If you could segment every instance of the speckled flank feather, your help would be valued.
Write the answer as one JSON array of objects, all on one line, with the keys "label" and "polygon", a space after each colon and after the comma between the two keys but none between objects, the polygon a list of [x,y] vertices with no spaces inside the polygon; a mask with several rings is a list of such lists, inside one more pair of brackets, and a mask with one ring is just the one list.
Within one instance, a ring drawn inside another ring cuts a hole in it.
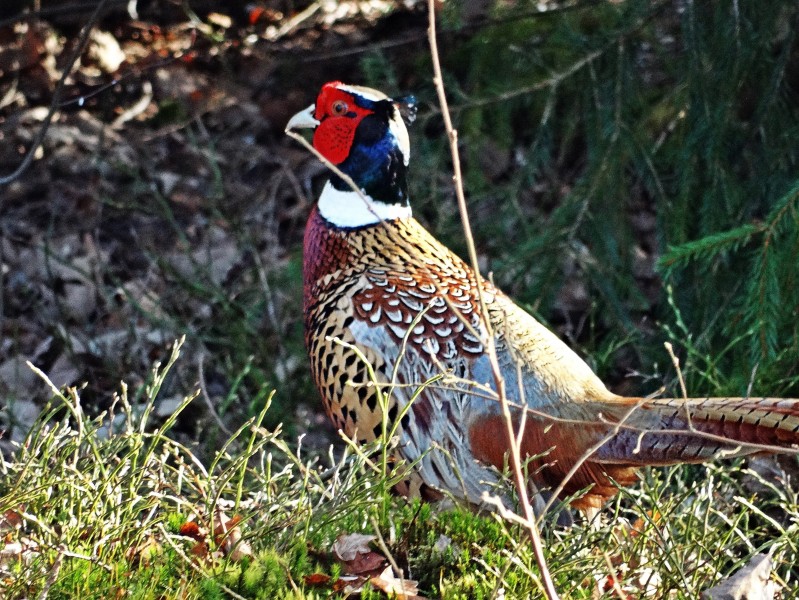
[{"label": "speckled flank feather", "polygon": [[[638,466],[704,461],[715,457],[768,451],[795,452],[799,439],[799,400],[764,398],[656,399],[624,398],[611,393],[582,359],[563,342],[484,279],[478,282],[472,270],[410,217],[405,200],[405,166],[408,157],[405,129],[390,99],[373,91],[358,99],[358,89],[335,82],[324,86],[315,106],[295,115],[292,122],[325,130],[313,140],[322,153],[335,159],[384,213],[399,217],[375,222],[374,211],[348,210],[348,190],[332,180],[338,194],[323,206],[331,222],[314,209],[306,227],[304,253],[304,297],[305,331],[313,378],[330,419],[349,436],[367,442],[383,433],[383,414],[377,391],[384,393],[389,423],[401,417],[397,455],[416,467],[405,491],[423,493],[433,488],[478,504],[507,461],[508,444],[486,348],[488,329],[478,308],[477,285],[481,286],[502,375],[518,428],[524,422],[521,443],[522,455],[529,460],[530,485],[539,491],[560,487],[574,466],[579,465],[563,487],[563,495],[586,492],[572,504],[585,510],[598,507],[618,490],[616,486],[634,483]],[[355,193],[351,202],[363,202]],[[336,131],[347,131],[339,140]]]},{"label": "speckled flank feather", "polygon": [[[352,230],[332,228],[314,209],[306,229],[305,254],[318,260],[306,262],[304,287],[306,340],[310,351],[314,380],[322,392],[330,417],[351,436],[358,425],[360,439],[374,439],[381,417],[376,408],[376,393],[365,386],[347,386],[347,381],[367,383],[365,367],[354,352],[336,341],[358,344],[384,383],[391,383],[400,346],[405,344],[410,363],[425,355],[427,361],[445,364],[469,355],[480,356],[483,351],[481,343],[468,329],[478,324],[473,279],[463,263],[439,244],[413,219],[399,220],[361,229]],[[401,371],[396,374],[396,383],[405,386],[424,382]],[[444,302],[443,292],[452,300]],[[356,410],[364,411],[356,419]]]},{"label": "speckled flank feather", "polygon": [[[306,229],[305,251],[307,257],[318,257],[305,268],[305,326],[313,376],[331,420],[349,436],[369,442],[382,432],[382,415],[374,386],[370,386],[365,365],[352,350],[336,340],[359,346],[371,365],[389,400],[388,417],[392,422],[422,384],[450,368],[450,375],[468,376],[467,363],[483,356],[483,346],[470,329],[479,328],[473,275],[466,265],[428,234],[414,219],[403,219],[357,230],[335,229],[314,211]],[[453,401],[452,392],[439,385],[427,386],[401,424],[399,453],[408,461],[422,460],[418,467],[425,484],[479,500],[484,481],[497,480],[494,471],[471,460],[462,425],[468,417],[463,402]],[[462,481],[452,463],[461,463],[468,481]],[[428,452],[434,443],[439,443],[444,451]]]}]

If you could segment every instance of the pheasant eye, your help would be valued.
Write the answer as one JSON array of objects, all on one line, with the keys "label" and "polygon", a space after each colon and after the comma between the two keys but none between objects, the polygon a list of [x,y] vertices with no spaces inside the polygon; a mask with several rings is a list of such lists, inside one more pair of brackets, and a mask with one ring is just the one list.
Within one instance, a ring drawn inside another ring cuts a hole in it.
[{"label": "pheasant eye", "polygon": [[348,105],[345,101],[341,100],[337,100],[332,103],[331,107],[331,111],[333,115],[340,116],[345,115],[348,111]]}]

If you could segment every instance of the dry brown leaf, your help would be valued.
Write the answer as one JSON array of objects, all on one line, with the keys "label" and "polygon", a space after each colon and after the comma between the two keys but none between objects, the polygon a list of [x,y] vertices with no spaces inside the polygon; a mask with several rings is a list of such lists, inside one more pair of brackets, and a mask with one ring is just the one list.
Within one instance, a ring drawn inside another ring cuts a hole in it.
[{"label": "dry brown leaf", "polygon": [[778,589],[776,582],[769,580],[772,566],[772,559],[770,554],[757,554],[751,558],[747,564],[731,576],[714,587],[702,592],[702,599],[707,600],[773,600]]},{"label": "dry brown leaf", "polygon": [[319,587],[328,585],[331,581],[331,576],[321,573],[315,573],[303,576],[303,581],[306,586],[313,587]]},{"label": "dry brown leaf", "polygon": [[334,543],[331,549],[335,557],[339,560],[345,562],[354,560],[359,553],[366,553],[371,551],[369,544],[376,539],[376,536],[355,533],[353,534],[341,534]]},{"label": "dry brown leaf", "polygon": [[250,546],[247,542],[242,540],[242,536],[241,529],[238,525],[242,518],[238,515],[234,515],[232,518],[228,519],[223,511],[217,511],[214,521],[214,537],[216,545],[225,555],[230,557],[234,561],[238,561],[247,556],[252,556],[253,552]]},{"label": "dry brown leaf", "polygon": [[358,554],[353,560],[343,562],[343,568],[345,573],[352,575],[363,575],[370,576],[379,573],[385,568],[387,561],[383,555],[373,551]]},{"label": "dry brown leaf", "polygon": [[196,522],[192,521],[188,521],[179,527],[179,531],[180,535],[186,536],[198,541],[202,540],[204,536],[199,526]]},{"label": "dry brown leaf", "polygon": [[368,580],[367,578],[358,576],[342,576],[333,583],[331,587],[333,592],[337,594],[341,594],[346,596],[360,593],[364,585]]},{"label": "dry brown leaf", "polygon": [[383,570],[387,563],[386,558],[381,554],[372,550],[368,543],[375,539],[375,536],[360,534],[342,534],[335,542],[332,549],[334,556],[342,563],[345,573],[352,575],[375,575]]},{"label": "dry brown leaf", "polygon": [[619,519],[612,531],[614,538],[620,543],[625,540],[635,538],[645,533],[650,524],[657,525],[662,517],[658,510],[654,510],[647,511],[648,518],[640,517],[633,523],[629,523],[626,519]]},{"label": "dry brown leaf", "polygon": [[423,597],[418,595],[418,582],[407,579],[402,579],[395,577],[390,566],[388,566],[377,576],[373,577],[368,581],[376,588],[384,592],[390,597],[400,600],[409,600],[422,599]]},{"label": "dry brown leaf", "polygon": [[45,51],[44,32],[39,29],[44,29],[43,25],[39,27],[26,24],[20,26],[15,30],[16,38],[13,42],[3,44],[0,48],[0,73],[4,74],[18,72],[32,67],[40,63],[40,57]]},{"label": "dry brown leaf", "polygon": [[19,530],[22,526],[23,521],[21,513],[12,509],[10,509],[5,511],[2,517],[0,517],[0,534],[10,531]]},{"label": "dry brown leaf", "polygon": [[194,545],[190,551],[192,555],[203,559],[209,556],[209,550],[208,545],[204,542],[199,542]]}]

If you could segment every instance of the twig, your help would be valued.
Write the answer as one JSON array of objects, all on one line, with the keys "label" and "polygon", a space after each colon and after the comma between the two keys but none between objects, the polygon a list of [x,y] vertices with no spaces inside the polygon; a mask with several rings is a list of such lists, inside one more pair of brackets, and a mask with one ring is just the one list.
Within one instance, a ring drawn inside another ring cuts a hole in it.
[{"label": "twig", "polygon": [[111,125],[111,129],[119,129],[127,122],[135,118],[144,112],[149,106],[153,99],[153,91],[152,84],[146,80],[142,82],[142,95],[140,99],[114,119]]},{"label": "twig", "polygon": [[62,545],[57,549],[58,553],[56,558],[51,568],[44,585],[41,590],[37,600],[46,600],[52,587],[56,581],[60,572],[63,563],[65,547]]},{"label": "twig", "polygon": [[485,345],[500,400],[501,409],[507,428],[507,436],[512,459],[512,466],[516,485],[524,515],[523,521],[531,540],[535,557],[540,570],[545,592],[549,600],[555,600],[559,598],[550,574],[543,551],[543,546],[529,499],[521,462],[520,449],[516,441],[512,416],[508,404],[504,380],[499,366],[490,319],[482,293],[482,278],[480,274],[474,240],[471,231],[463,187],[456,131],[452,124],[447,102],[437,45],[435,25],[435,0],[428,0],[429,22],[428,34],[434,73],[434,83],[438,96],[445,127],[449,138],[454,173],[453,180],[470,260],[475,275],[477,296],[484,324],[486,341]]},{"label": "twig", "polygon": [[680,366],[679,360],[676,356],[672,344],[669,342],[665,342],[664,345],[671,359],[676,371],[680,387],[681,388],[682,398],[686,399],[688,398],[687,389],[682,373]]},{"label": "twig", "polygon": [[630,597],[624,592],[619,583],[610,557],[607,552],[603,552],[603,557],[609,570],[608,577],[612,583],[612,587],[615,593],[620,600],[626,600]]},{"label": "twig", "polygon": [[200,394],[208,407],[210,413],[219,428],[226,436],[230,437],[232,433],[226,426],[217,412],[214,404],[208,393],[204,371],[204,362],[205,356],[204,352],[200,352],[197,360],[198,382],[199,382]]},{"label": "twig", "polygon": [[301,25],[305,21],[311,17],[322,8],[321,3],[317,1],[313,3],[303,10],[284,22],[282,26],[274,33],[265,33],[264,37],[271,42],[276,41],[288,34]]},{"label": "twig", "polygon": [[375,533],[375,539],[379,548],[389,562],[394,571],[400,580],[401,584],[404,590],[404,583],[405,579],[403,570],[398,565],[387,545],[381,533],[379,524],[374,516],[370,516],[370,522]]},{"label": "twig", "polygon": [[354,192],[356,192],[366,205],[368,210],[380,221],[383,222],[383,220],[376,212],[373,207],[370,199],[351,177],[345,173],[324,156],[303,137],[299,134],[293,131],[287,129],[283,132],[299,142],[315,156],[329,169],[346,182]]},{"label": "twig", "polygon": [[[669,342],[665,342],[664,345],[670,357],[675,368],[680,386],[683,400],[688,398],[687,389],[682,373],[678,357],[675,355],[672,344]],[[685,415],[689,430],[694,430],[693,426],[690,411],[688,404],[685,404]]]}]

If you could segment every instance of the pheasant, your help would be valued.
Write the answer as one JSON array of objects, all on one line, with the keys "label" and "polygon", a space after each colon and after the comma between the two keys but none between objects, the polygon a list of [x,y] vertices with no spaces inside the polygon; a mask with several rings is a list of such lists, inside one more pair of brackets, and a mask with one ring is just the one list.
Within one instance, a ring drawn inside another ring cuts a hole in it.
[{"label": "pheasant", "polygon": [[[528,460],[528,476],[535,491],[556,490],[576,508],[594,512],[622,486],[634,484],[639,466],[702,462],[717,457],[769,452],[796,452],[799,441],[799,399],[743,398],[650,399],[622,397],[612,393],[572,349],[436,239],[411,215],[406,182],[410,143],[402,114],[413,112],[410,100],[393,100],[375,89],[332,82],[323,85],[315,103],[291,117],[285,130],[312,128],[314,148],[341,172],[332,174],[308,220],[304,237],[304,326],[313,379],[330,420],[349,437],[365,443],[382,435],[384,409],[389,423],[397,424],[398,443],[394,452],[416,470],[406,491],[432,495],[445,493],[478,505],[507,462],[508,440],[488,351],[488,331],[492,332],[497,360],[519,435],[522,458]],[[485,313],[479,307],[478,288],[482,291]]]}]

